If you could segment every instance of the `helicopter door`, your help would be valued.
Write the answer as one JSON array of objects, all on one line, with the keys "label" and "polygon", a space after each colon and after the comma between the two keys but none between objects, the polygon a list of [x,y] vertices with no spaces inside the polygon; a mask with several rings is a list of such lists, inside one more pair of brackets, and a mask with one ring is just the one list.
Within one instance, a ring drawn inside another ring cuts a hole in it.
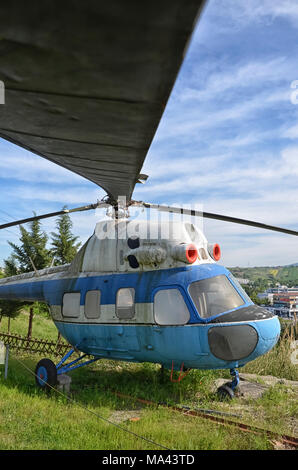
[{"label": "helicopter door", "polygon": [[154,298],[154,318],[157,325],[153,329],[153,346],[164,358],[170,364],[175,362],[175,366],[180,368],[183,362],[187,360],[193,360],[194,356],[194,352],[200,351],[200,338],[197,330],[192,330],[191,341],[190,340],[190,327],[187,325],[190,319],[190,313],[181,291],[177,288],[162,288],[155,293]]},{"label": "helicopter door", "polygon": [[154,299],[154,314],[155,322],[160,325],[184,325],[188,323],[190,319],[190,313],[185,302],[180,290],[173,288],[168,289],[164,289],[160,290],[155,294]]},{"label": "helicopter door", "polygon": [[113,326],[110,330],[109,342],[109,346],[111,353],[111,357],[120,358],[132,358],[131,354],[135,351],[139,351],[140,349],[139,340],[136,332],[135,323],[135,289],[130,287],[128,288],[119,288],[116,295],[116,315],[118,319],[118,324]]}]

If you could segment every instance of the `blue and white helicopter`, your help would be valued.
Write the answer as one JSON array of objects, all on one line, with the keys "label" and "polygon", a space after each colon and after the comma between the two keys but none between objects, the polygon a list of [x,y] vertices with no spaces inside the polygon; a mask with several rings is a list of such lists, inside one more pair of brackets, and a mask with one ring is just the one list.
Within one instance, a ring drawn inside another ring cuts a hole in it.
[{"label": "blue and white helicopter", "polygon": [[[136,183],[147,179],[140,171],[182,62],[195,22],[203,7],[204,1],[152,0],[61,2],[55,0],[47,7],[41,4],[11,0],[0,7],[1,19],[0,32],[4,63],[0,72],[4,70],[6,100],[0,111],[0,136],[74,172],[101,186],[107,193],[107,197],[96,204],[33,217],[2,225],[0,229],[38,219],[107,206],[113,209],[111,218],[98,222],[93,234],[80,250],[71,264],[0,279],[0,298],[47,302],[55,325],[73,348],[57,365],[45,357],[36,366],[36,383],[43,388],[55,385],[59,375],[103,358],[128,361],[157,363],[168,369],[180,371],[179,381],[187,369],[230,369],[233,380],[219,389],[220,394],[232,397],[239,380],[237,369],[269,351],[278,341],[280,330],[279,320],[267,310],[254,304],[228,270],[216,263],[220,258],[220,246],[209,244],[203,233],[194,223],[170,220],[166,224],[148,220],[130,220],[126,211],[133,206],[179,214],[182,209],[133,201],[132,194]],[[184,210],[184,214],[221,220],[298,235],[298,232],[223,215]],[[84,353],[74,360],[69,359],[75,350]],[[120,196],[124,197],[125,203],[120,204]]]}]

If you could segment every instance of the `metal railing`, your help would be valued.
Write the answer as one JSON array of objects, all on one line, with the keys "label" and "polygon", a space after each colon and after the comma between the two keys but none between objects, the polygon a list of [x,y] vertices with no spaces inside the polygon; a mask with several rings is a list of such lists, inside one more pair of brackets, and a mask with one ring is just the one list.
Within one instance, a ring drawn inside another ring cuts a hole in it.
[{"label": "metal railing", "polygon": [[71,345],[58,341],[54,342],[41,339],[29,338],[24,336],[13,334],[4,333],[0,333],[0,339],[7,347],[8,345],[10,349],[14,349],[20,351],[26,351],[32,353],[41,353],[46,355],[59,356],[64,355],[72,348]]}]

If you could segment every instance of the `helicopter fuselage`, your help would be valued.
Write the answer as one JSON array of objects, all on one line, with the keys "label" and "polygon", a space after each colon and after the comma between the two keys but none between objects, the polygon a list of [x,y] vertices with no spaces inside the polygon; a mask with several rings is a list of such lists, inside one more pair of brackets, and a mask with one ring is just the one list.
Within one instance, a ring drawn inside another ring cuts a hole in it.
[{"label": "helicopter fuselage", "polygon": [[75,277],[69,276],[68,270],[53,273],[50,269],[47,274],[15,280],[0,286],[0,296],[12,299],[38,300],[48,303],[55,325],[68,342],[82,352],[98,357],[127,361],[160,363],[167,368],[223,369],[240,367],[270,350],[278,340],[280,329],[279,319],[265,309],[254,305],[228,270],[220,265],[206,263],[206,264],[159,270],[131,273],[100,273],[85,272]]},{"label": "helicopter fuselage", "polygon": [[226,268],[216,263],[220,252],[219,245],[209,245],[202,231],[192,224],[171,221],[167,224],[158,222],[109,220],[98,223],[93,234],[80,250],[71,264],[20,275],[0,280],[0,298],[47,302],[56,326],[63,336],[74,348],[92,356],[128,361],[161,363],[165,368],[232,369],[241,366],[270,350],[278,340],[280,329],[279,320],[266,309],[256,306]]}]

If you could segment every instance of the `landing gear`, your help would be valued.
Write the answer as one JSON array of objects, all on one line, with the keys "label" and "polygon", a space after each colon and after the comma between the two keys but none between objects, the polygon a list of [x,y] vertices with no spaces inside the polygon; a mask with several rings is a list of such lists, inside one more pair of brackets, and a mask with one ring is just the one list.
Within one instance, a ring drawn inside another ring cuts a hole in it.
[{"label": "landing gear", "polygon": [[218,397],[222,400],[230,400],[235,397],[234,396],[234,392],[239,383],[239,374],[237,370],[235,369],[230,369],[230,373],[233,379],[232,381],[227,383],[223,385],[217,389],[217,393]]},{"label": "landing gear", "polygon": [[39,361],[36,367],[35,371],[36,383],[39,388],[46,390],[53,388],[57,385],[57,377],[63,374],[65,374],[75,369],[92,363],[99,360],[101,357],[96,357],[93,359],[88,360],[84,362],[80,362],[88,355],[83,353],[83,355],[66,364],[65,365],[65,361],[77,350],[74,348],[69,351],[60,361],[56,366],[51,360],[46,358]]},{"label": "landing gear", "polygon": [[55,386],[57,382],[57,370],[55,364],[49,359],[43,359],[38,362],[35,371],[36,383],[39,388],[45,389],[49,390],[51,387],[55,387]]}]

